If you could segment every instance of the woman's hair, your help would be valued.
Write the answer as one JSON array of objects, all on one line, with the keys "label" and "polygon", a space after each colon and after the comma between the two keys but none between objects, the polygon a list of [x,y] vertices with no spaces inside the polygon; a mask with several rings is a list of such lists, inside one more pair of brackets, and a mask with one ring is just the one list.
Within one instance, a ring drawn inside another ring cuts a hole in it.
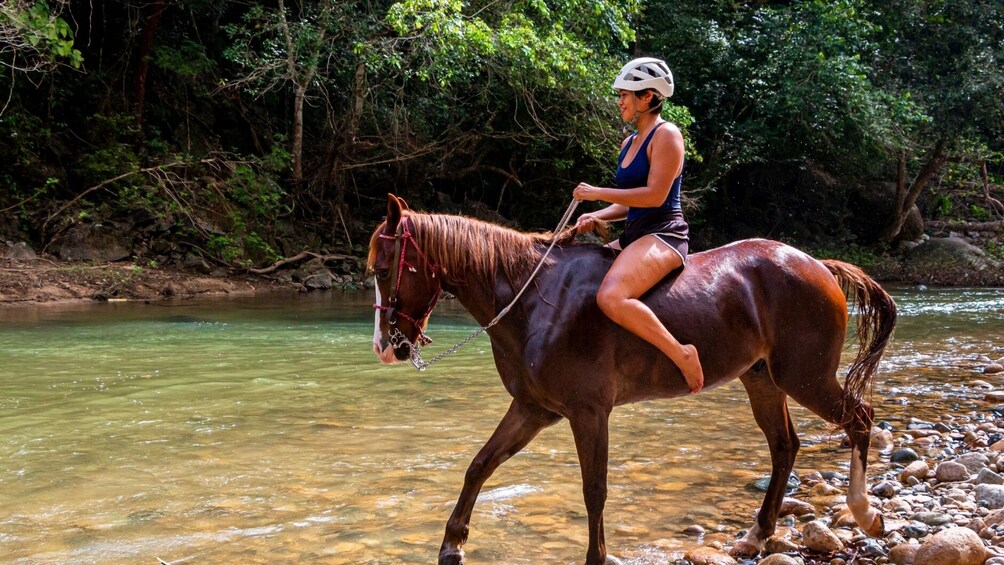
[{"label": "woman's hair", "polygon": [[634,93],[636,97],[647,92],[651,92],[652,96],[649,106],[649,109],[644,112],[647,113],[661,114],[665,98],[656,89],[651,88],[640,91]]}]

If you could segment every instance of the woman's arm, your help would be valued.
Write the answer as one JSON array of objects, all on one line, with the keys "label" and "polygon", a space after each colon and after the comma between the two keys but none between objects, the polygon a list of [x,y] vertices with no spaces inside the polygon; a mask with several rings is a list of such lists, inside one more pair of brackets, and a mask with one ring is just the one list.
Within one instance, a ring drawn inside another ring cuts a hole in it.
[{"label": "woman's arm", "polygon": [[667,197],[673,182],[682,170],[684,147],[683,135],[675,125],[669,124],[668,128],[660,125],[649,146],[649,155],[650,169],[646,186],[628,189],[597,187],[581,182],[573,192],[573,197],[582,200],[594,201],[599,200],[626,207],[656,207],[662,205]]}]

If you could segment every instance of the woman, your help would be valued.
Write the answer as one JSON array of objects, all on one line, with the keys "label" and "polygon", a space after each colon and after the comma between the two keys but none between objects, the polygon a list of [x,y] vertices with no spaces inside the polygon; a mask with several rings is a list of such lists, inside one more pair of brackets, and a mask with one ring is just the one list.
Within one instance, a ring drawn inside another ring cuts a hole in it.
[{"label": "woman", "polygon": [[613,85],[618,92],[618,104],[624,123],[635,123],[637,131],[622,142],[616,175],[617,188],[603,188],[581,183],[574,189],[573,196],[580,201],[602,201],[610,203],[606,208],[579,216],[576,226],[579,232],[589,231],[596,220],[612,221],[627,220],[623,236],[609,245],[621,251],[601,284],[597,297],[598,306],[612,320],[657,347],[679,367],[692,394],[701,391],[704,379],[697,350],[694,346],[681,344],[639,298],[667,275],[684,266],[689,245],[688,226],[683,217],[680,198],[684,153],[684,140],[679,128],[661,118],[662,103],[673,94],[672,74],[664,61],[652,58],[640,58],[630,62],[622,68]]}]

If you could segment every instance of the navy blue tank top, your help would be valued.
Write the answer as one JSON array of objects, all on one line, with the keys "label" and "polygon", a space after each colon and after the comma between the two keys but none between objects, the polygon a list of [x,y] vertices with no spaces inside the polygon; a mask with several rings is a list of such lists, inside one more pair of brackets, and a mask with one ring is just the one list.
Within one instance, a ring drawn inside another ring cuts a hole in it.
[{"label": "navy blue tank top", "polygon": [[[631,145],[630,141],[625,145],[619,156],[615,180],[618,188],[625,189],[642,187],[647,185],[650,168],[650,163],[647,154],[647,148],[655,132],[663,124],[658,124],[648,135],[632,161],[626,168],[621,165]],[[682,210],[680,195],[683,174],[682,173],[674,180],[666,199],[662,205],[657,207],[630,207],[627,218],[629,222],[657,211],[669,212]],[[632,143],[637,136],[637,132],[631,136]]]}]

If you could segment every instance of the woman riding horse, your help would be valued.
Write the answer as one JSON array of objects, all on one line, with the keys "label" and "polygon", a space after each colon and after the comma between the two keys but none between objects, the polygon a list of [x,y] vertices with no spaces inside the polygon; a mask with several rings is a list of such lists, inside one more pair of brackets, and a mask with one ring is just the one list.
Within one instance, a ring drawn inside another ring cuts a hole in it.
[{"label": "woman riding horse", "polygon": [[661,118],[660,113],[664,99],[672,96],[674,88],[672,74],[665,62],[652,58],[640,58],[627,63],[620,72],[612,86],[618,91],[618,104],[623,122],[636,123],[637,131],[622,142],[616,175],[617,188],[604,188],[581,183],[574,189],[573,196],[579,200],[610,202],[610,206],[578,217],[576,228],[581,232],[590,230],[596,220],[611,221],[628,220],[624,234],[609,246],[621,251],[603,280],[596,297],[599,307],[610,319],[658,348],[678,366],[692,394],[700,391],[705,381],[697,350],[693,345],[680,343],[639,298],[669,274],[684,265],[689,248],[688,225],[683,216],[680,197],[684,154],[684,140],[679,128]]}]

